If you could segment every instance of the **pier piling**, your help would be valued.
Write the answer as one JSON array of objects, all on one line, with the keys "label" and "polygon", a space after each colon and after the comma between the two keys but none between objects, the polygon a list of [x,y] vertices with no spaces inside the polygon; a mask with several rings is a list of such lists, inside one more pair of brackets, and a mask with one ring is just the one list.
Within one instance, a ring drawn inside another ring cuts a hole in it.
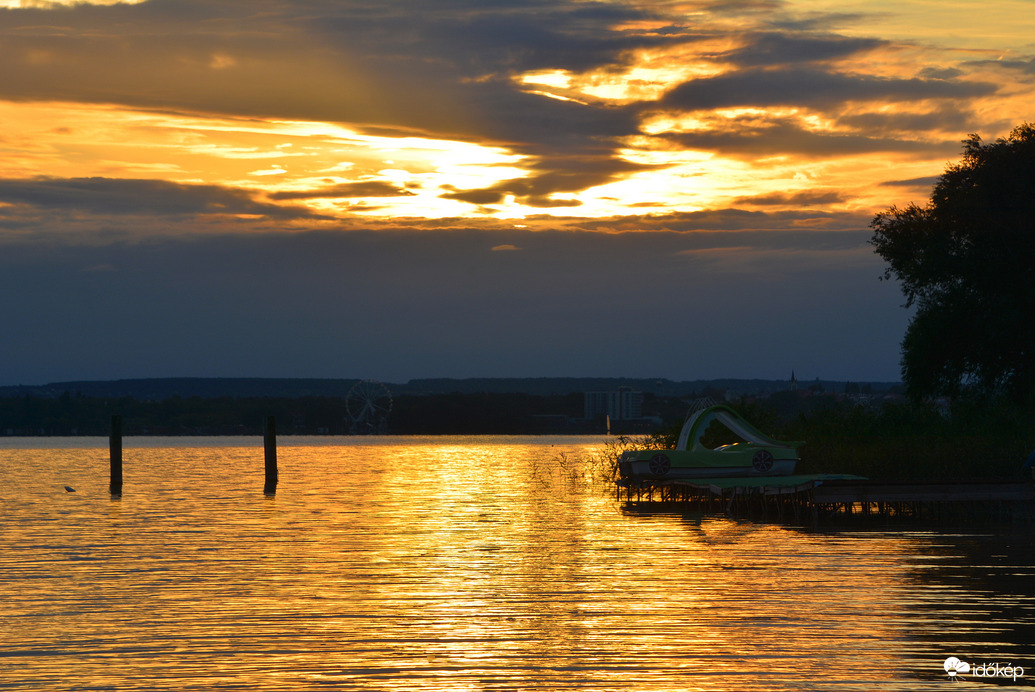
[{"label": "pier piling", "polygon": [[122,420],[121,415],[113,415],[111,418],[111,427],[109,439],[110,463],[110,494],[114,496],[120,496],[122,492],[123,482],[122,453]]},{"label": "pier piling", "polygon": [[276,429],[275,416],[268,416],[265,418],[264,435],[265,465],[265,476],[264,493],[268,495],[275,495],[278,479]]}]

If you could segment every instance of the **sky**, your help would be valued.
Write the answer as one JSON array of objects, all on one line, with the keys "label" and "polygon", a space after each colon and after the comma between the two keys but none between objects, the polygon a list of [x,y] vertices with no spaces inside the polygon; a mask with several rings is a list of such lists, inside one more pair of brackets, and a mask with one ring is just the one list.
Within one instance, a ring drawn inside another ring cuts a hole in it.
[{"label": "sky", "polygon": [[871,381],[899,380],[900,343],[910,316],[896,282],[880,280],[884,267],[868,242],[873,215],[889,206],[927,202],[934,180],[962,153],[962,141],[972,132],[989,141],[1032,119],[1035,96],[1035,4],[1029,0],[700,0],[219,0],[68,1],[0,0],[0,385],[146,377],[351,377],[398,381],[427,377],[535,377],[784,378]]}]

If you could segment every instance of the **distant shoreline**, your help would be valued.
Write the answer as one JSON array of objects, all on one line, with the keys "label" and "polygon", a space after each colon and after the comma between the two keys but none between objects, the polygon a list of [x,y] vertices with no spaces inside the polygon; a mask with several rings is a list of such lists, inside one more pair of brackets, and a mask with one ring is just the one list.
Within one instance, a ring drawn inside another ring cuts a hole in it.
[{"label": "distant shoreline", "polygon": [[[131,397],[142,400],[154,400],[174,397],[274,397],[343,396],[362,378],[229,378],[172,377],[105,380],[64,381],[38,385],[16,385],[0,386],[0,398],[23,396],[56,397],[65,394],[106,397]],[[626,387],[661,396],[686,396],[705,389],[729,390],[746,394],[781,391],[789,387],[790,379],[719,378],[676,381],[664,378],[586,377],[529,377],[525,378],[439,378],[411,379],[404,383],[383,382],[394,395],[416,395],[461,393],[518,393],[544,395],[557,395],[577,392],[611,390]],[[876,391],[892,391],[901,387],[901,382],[817,379],[798,381],[801,387],[818,386],[831,391],[850,383],[869,386]]]},{"label": "distant shoreline", "polygon": [[[835,383],[762,380],[714,380],[678,383],[665,380],[635,380],[620,378],[532,378],[524,380],[420,380],[397,386],[356,380],[171,379],[57,383],[40,387],[0,388],[0,436],[15,437],[107,436],[114,415],[121,416],[124,436],[261,436],[264,417],[275,416],[280,435],[390,434],[395,435],[542,435],[649,434],[682,422],[690,405],[697,399],[767,401],[786,408],[800,406],[803,399],[876,401],[895,393],[895,383]],[[633,403],[618,405],[629,397]]]}]

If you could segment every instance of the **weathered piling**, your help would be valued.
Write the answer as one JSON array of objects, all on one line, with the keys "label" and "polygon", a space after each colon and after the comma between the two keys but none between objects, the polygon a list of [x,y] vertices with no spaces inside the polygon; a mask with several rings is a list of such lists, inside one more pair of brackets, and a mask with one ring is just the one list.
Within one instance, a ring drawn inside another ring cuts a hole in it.
[{"label": "weathered piling", "polygon": [[276,441],[276,425],[274,416],[266,416],[265,421],[264,448],[265,452],[265,476],[264,493],[271,495],[276,493],[276,489],[278,482],[278,475]]},{"label": "weathered piling", "polygon": [[110,474],[110,482],[109,487],[111,495],[121,495],[123,486],[122,445],[122,420],[121,415],[113,415],[111,418],[111,426],[109,440]]}]

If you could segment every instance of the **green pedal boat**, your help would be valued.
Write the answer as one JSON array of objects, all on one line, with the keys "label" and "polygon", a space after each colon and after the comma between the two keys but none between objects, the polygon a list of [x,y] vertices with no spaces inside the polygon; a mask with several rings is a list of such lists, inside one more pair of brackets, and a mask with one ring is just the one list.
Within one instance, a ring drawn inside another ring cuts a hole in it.
[{"label": "green pedal boat", "polygon": [[[619,476],[626,479],[693,478],[717,478],[751,476],[776,476],[793,474],[799,458],[796,449],[803,443],[773,440],[756,429],[730,407],[723,405],[715,405],[699,410],[689,417],[683,426],[675,450],[641,450],[624,452],[619,459]],[[711,449],[701,442],[709,428],[716,421],[742,440]]]}]

